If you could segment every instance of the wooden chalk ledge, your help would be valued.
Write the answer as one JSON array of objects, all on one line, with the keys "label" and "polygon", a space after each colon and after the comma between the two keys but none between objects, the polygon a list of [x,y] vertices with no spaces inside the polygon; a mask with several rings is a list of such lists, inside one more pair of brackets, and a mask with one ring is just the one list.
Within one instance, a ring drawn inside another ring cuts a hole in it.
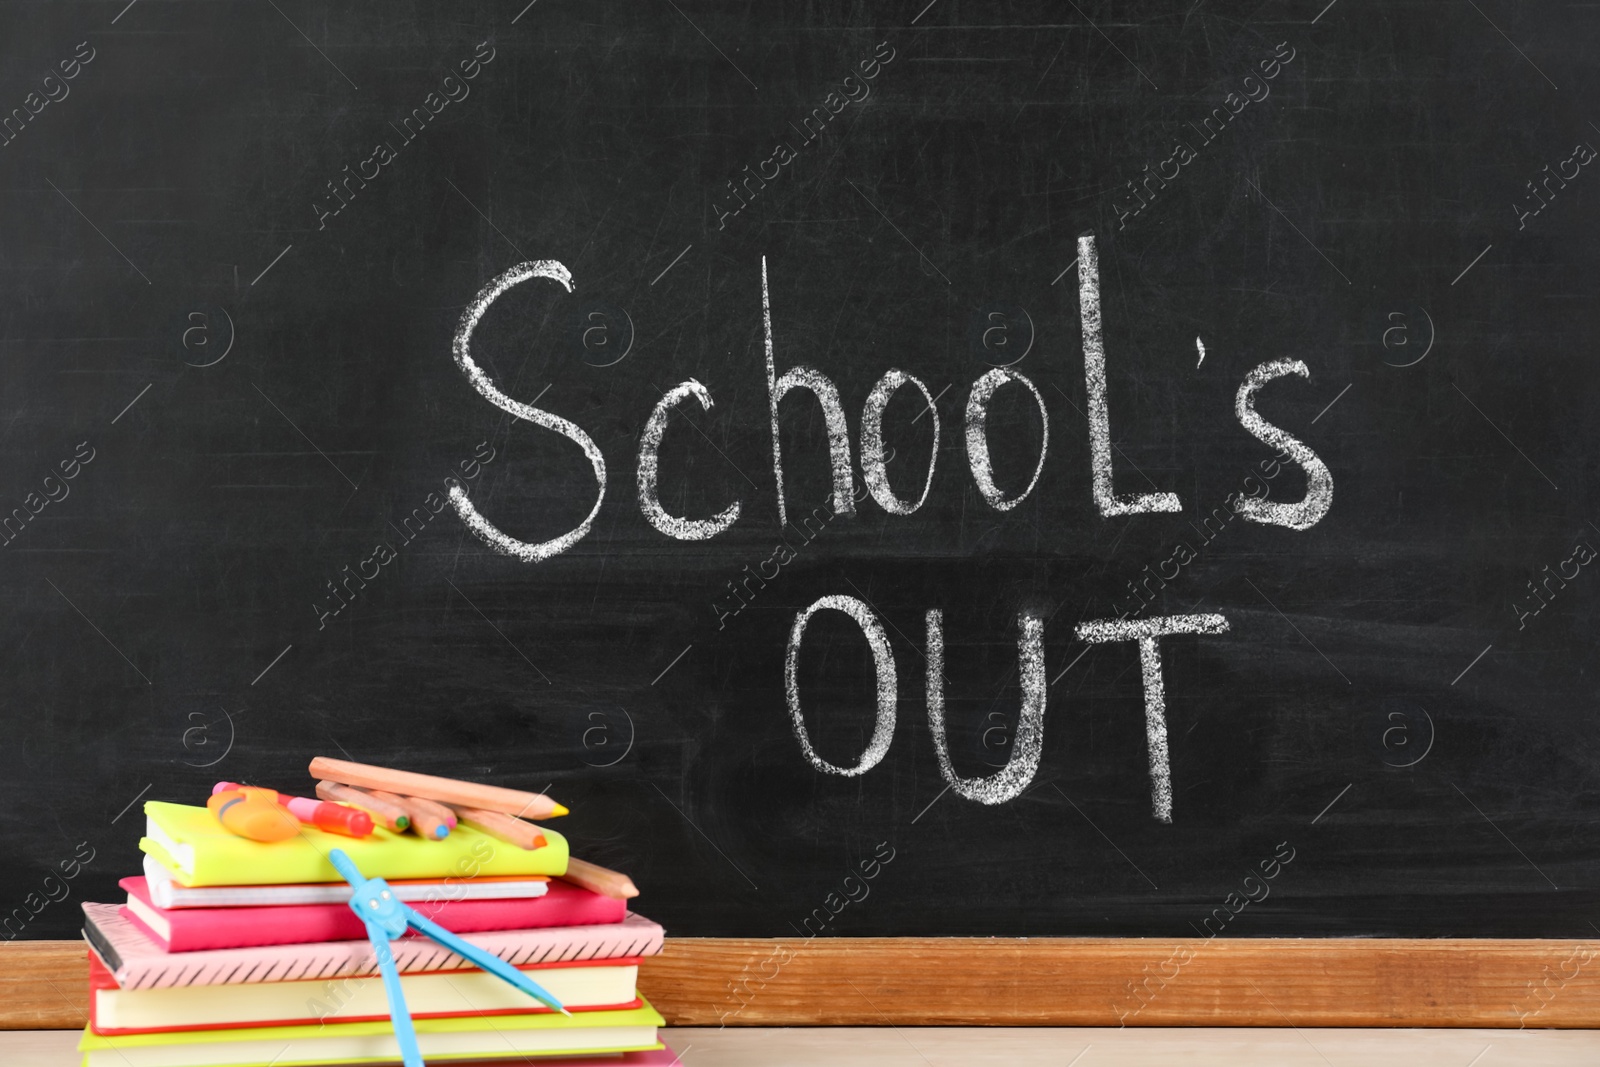
[{"label": "wooden chalk ledge", "polygon": [[[639,985],[672,1026],[761,1025],[974,1025],[1600,1028],[1600,940],[1319,939],[831,938],[734,939],[668,937],[664,954],[645,961]],[[0,943],[0,1029],[77,1028],[86,1014],[85,946],[74,940]]]}]

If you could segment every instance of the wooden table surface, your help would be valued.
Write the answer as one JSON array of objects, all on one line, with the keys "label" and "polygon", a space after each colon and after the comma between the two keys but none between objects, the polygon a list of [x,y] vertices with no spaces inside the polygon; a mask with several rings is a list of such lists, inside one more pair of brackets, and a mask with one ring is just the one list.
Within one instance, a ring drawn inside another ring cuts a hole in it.
[{"label": "wooden table surface", "polygon": [[[1091,1028],[678,1028],[664,1033],[686,1067],[1075,1067],[1440,1067],[1591,1067],[1600,1062],[1600,1031],[1474,1030]],[[14,1031],[0,1033],[0,1063],[7,1067],[77,1067],[76,1031]]]}]

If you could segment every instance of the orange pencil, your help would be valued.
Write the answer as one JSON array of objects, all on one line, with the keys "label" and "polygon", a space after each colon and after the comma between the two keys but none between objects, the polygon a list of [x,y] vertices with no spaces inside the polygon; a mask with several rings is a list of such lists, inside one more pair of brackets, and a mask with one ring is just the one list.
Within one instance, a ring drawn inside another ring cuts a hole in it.
[{"label": "orange pencil", "polygon": [[638,896],[639,892],[631,880],[625,875],[573,857],[569,857],[568,868],[562,879],[612,899],[630,899]]},{"label": "orange pencil", "polygon": [[379,790],[451,804],[457,804],[534,819],[539,819],[568,814],[568,809],[542,794],[511,789],[333,759],[319,756],[310,761],[311,777],[372,790]]},{"label": "orange pencil", "polygon": [[365,791],[327,781],[317,783],[316,796],[325,801],[348,804],[368,812],[374,820],[392,831],[402,832],[410,826],[409,814],[404,807],[384,800]]},{"label": "orange pencil", "polygon": [[526,850],[530,850],[545,847],[548,842],[535,825],[505,814],[468,807],[457,807],[455,810],[461,821],[470,827]]}]

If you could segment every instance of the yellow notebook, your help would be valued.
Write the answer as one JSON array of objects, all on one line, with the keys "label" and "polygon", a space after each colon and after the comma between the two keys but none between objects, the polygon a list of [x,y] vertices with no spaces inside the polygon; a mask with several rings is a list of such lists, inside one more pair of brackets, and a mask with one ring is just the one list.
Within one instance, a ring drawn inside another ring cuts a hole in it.
[{"label": "yellow notebook", "polygon": [[[84,1054],[82,1067],[299,1067],[303,1065],[396,1063],[401,1059],[390,1021],[190,1031],[107,1037],[86,1028],[78,1046]],[[429,1064],[506,1058],[521,1061],[532,1055],[600,1055],[661,1048],[656,1029],[665,1022],[647,1001],[638,1008],[614,1011],[579,1011],[570,1016],[547,1014],[423,1019],[414,1021],[419,1049]]]},{"label": "yellow notebook", "polygon": [[148,827],[139,847],[173,873],[174,880],[186,887],[226,885],[272,885],[344,881],[327,857],[331,848],[343,849],[365,876],[389,879],[469,879],[481,876],[563,875],[568,859],[568,844],[561,834],[541,827],[547,846],[527,851],[461,824],[443,840],[430,841],[412,834],[397,834],[379,827],[367,838],[352,838],[305,825],[299,835],[283,842],[263,843],[240,837],[225,830],[206,807],[149,801],[144,806]]}]

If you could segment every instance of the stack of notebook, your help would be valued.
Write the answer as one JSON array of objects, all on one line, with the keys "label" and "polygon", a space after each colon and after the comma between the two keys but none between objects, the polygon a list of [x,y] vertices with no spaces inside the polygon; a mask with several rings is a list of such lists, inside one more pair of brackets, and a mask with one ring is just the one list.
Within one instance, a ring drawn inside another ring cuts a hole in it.
[{"label": "stack of notebook", "polygon": [[641,957],[661,952],[662,927],[627,910],[625,903],[560,879],[569,864],[566,840],[546,828],[546,847],[526,851],[461,824],[442,841],[378,830],[359,840],[307,826],[297,838],[268,844],[231,835],[206,808],[152,801],[145,804],[144,876],[124,879],[125,905],[85,903],[85,936],[89,944],[90,1020],[81,1044],[85,1067],[227,1067],[395,1063],[401,1058],[367,929],[347,905],[352,891],[327,858],[331,849],[343,849],[367,877],[382,878],[415,911],[527,973],[572,1013],[564,1016],[426,938],[406,935],[391,945],[422,1056],[432,1062],[606,1055],[609,1064],[669,1064],[677,1061],[656,1038],[662,1019],[636,992]]}]

